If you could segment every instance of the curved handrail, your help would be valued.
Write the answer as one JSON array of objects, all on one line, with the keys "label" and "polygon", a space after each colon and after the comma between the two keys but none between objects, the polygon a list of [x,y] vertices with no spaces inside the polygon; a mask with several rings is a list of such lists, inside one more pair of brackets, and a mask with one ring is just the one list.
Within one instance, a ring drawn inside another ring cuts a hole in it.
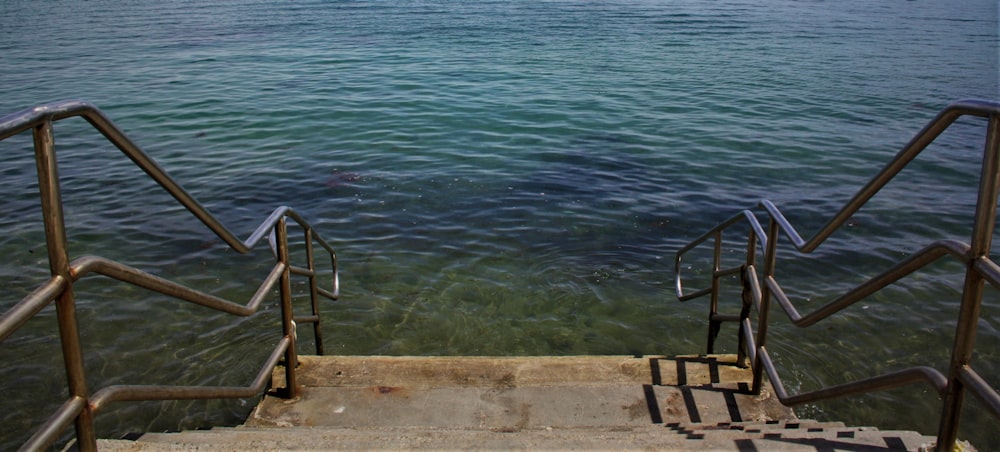
[{"label": "curved handrail", "polygon": [[[763,208],[771,220],[776,222],[779,228],[787,237],[798,251],[809,253],[813,251],[838,229],[944,131],[961,116],[989,117],[993,115],[1000,115],[1000,103],[970,99],[954,102],[945,108],[920,131],[897,153],[895,157],[844,205],[827,223],[808,240],[804,240],[776,205],[768,199],[761,200],[756,207]],[[748,208],[725,220],[680,249],[675,256],[675,287],[677,296],[682,302],[705,294],[703,290],[695,294],[684,294],[683,290],[681,266],[682,258],[686,253],[745,219],[752,229],[759,242],[762,251],[766,250],[768,237],[753,211]]]},{"label": "curved handrail", "polygon": [[[773,276],[766,277],[764,283],[770,290],[793,325],[800,328],[806,328],[822,320],[894,283],[942,257],[951,256],[964,263],[974,263],[973,268],[985,268],[984,276],[994,287],[1000,287],[1000,282],[992,272],[989,265],[975,265],[982,260],[968,258],[969,245],[953,240],[943,240],[928,246],[879,275],[869,279],[838,298],[804,316],[800,314]],[[751,345],[750,360],[764,367],[779,400],[786,405],[795,405],[851,395],[884,390],[915,383],[923,382],[932,386],[939,395],[945,395],[949,379],[935,369],[924,366],[912,367],[876,376],[849,382],[809,392],[791,395],[785,389],[780,375],[765,347],[754,345],[753,330],[748,321],[742,327],[743,341]],[[745,266],[745,283],[755,306],[759,309],[764,294],[754,265]],[[974,388],[980,398],[991,404],[991,399],[987,393],[978,393],[979,389]]]},{"label": "curved handrail", "polygon": [[[772,220],[776,221],[796,249],[804,253],[809,253],[813,251],[838,229],[945,130],[961,116],[988,117],[992,115],[1000,115],[1000,103],[968,99],[953,103],[945,108],[908,142],[882,170],[878,173],[861,189],[822,227],[808,240],[803,239],[794,227],[771,201],[764,199],[756,207],[763,207]],[[698,296],[684,294],[682,289],[681,260],[682,256],[695,247],[739,222],[740,219],[746,218],[760,240],[761,249],[766,248],[766,235],[752,210],[744,210],[720,223],[678,251],[675,260],[675,285],[678,298],[685,301]]]},{"label": "curved handrail", "polygon": [[[837,313],[847,307],[863,299],[896,282],[914,272],[945,256],[951,256],[964,263],[969,263],[969,245],[953,240],[945,240],[933,243],[880,274],[872,278],[825,305],[804,316],[800,314],[791,301],[785,294],[773,276],[766,277],[765,282],[793,325],[802,328],[808,327]],[[997,286],[1000,282],[990,279],[991,284]]]},{"label": "curved handrail", "polygon": [[725,230],[736,224],[740,223],[740,220],[745,220],[749,225],[755,236],[759,238],[761,247],[766,249],[767,241],[767,235],[752,210],[743,210],[729,218],[683,247],[676,253],[675,264],[675,288],[677,296],[680,301],[687,301],[708,294],[711,288],[703,289],[690,294],[684,294],[681,273],[681,268],[682,258],[686,253],[712,238],[717,238],[717,242],[721,242],[719,235]]},{"label": "curved handrail", "polygon": [[[287,266],[278,262],[245,306],[208,294],[105,258],[94,256],[86,256],[75,260],[71,265],[72,279],[73,283],[89,273],[99,274],[117,280],[219,311],[239,316],[249,316],[256,312],[261,303],[278,281]],[[0,343],[54,300],[68,285],[67,280],[61,276],[54,276],[0,317]]]},{"label": "curved handrail", "polygon": [[963,116],[989,117],[993,115],[1000,115],[1000,103],[977,100],[962,100],[947,106],[906,144],[881,171],[877,174],[863,187],[809,240],[803,240],[794,228],[768,199],[761,202],[772,218],[776,220],[789,239],[798,250],[807,253],[812,252],[839,228],[903,169],[946,129],[959,118]]},{"label": "curved handrail", "polygon": [[[918,366],[795,395],[788,394],[772,360],[764,347],[756,347],[752,327],[748,318],[742,318],[743,340],[749,345],[751,361],[760,363],[765,370],[779,400],[786,405],[795,405],[851,395],[884,390],[919,382],[931,385],[939,395],[944,396],[948,388],[948,378],[935,369],[925,366]],[[927,247],[903,263],[866,282],[834,301],[804,317],[799,314],[787,297],[780,303],[794,326],[805,328],[839,311],[831,311],[833,305],[843,303],[842,309],[863,297],[847,302],[857,292],[867,292],[867,296],[903,278],[921,267],[947,255],[955,256],[966,245],[953,241],[942,241]],[[1000,417],[1000,396],[970,366],[963,366],[962,373],[963,382],[991,409],[995,416]],[[754,269],[751,265],[747,268],[746,279],[755,304],[759,307],[762,291]],[[995,287],[1000,287],[994,275],[987,277]],[[979,268],[979,260],[972,260],[974,267]],[[919,267],[913,264],[924,262]]]},{"label": "curved handrail", "polygon": [[255,378],[248,386],[240,387],[173,386],[153,385],[114,385],[103,388],[92,395],[89,402],[80,397],[71,398],[53,414],[43,428],[22,445],[22,450],[42,450],[55,441],[57,436],[71,424],[73,419],[89,407],[94,414],[113,402],[124,401],[188,400],[193,399],[226,398],[248,398],[259,394],[269,382],[273,370],[292,344],[292,339],[286,336],[281,339],[261,368]]},{"label": "curved handrail", "polygon": [[[932,120],[877,174],[863,187],[822,227],[808,240],[804,239],[773,203],[765,199],[756,206],[770,222],[766,232],[753,210],[744,210],[720,223],[679,250],[675,258],[675,288],[678,299],[684,301],[711,294],[709,354],[720,322],[737,319],[741,326],[739,336],[741,358],[746,348],[754,368],[754,392],[760,391],[762,374],[765,370],[783,404],[794,404],[894,387],[923,380],[934,386],[945,399],[938,436],[938,448],[943,450],[954,445],[963,392],[967,388],[987,404],[995,416],[1000,417],[1000,396],[969,365],[984,282],[1000,289],[1000,267],[988,257],[997,211],[997,202],[1000,183],[1000,103],[975,100],[964,100],[949,105]],[[774,277],[777,237],[783,233],[799,253],[808,254],[815,250],[916,157],[947,128],[963,115],[989,118],[975,222],[971,245],[952,240],[939,240],[807,315],[800,314]],[[966,279],[948,378],[932,368],[918,367],[793,396],[788,395],[766,350],[769,305],[772,294],[794,326],[808,327],[834,314],[946,255],[950,255],[967,265]],[[682,263],[684,255],[711,239],[716,243],[710,287],[689,293],[684,293]],[[721,276],[743,271],[744,309],[739,317],[715,314]],[[745,223],[749,227],[746,262],[738,267],[721,269],[721,245],[723,233],[736,225]],[[760,313],[755,341],[747,303],[752,303]],[[757,252],[763,253],[763,276],[758,276],[756,266]]]},{"label": "curved handrail", "polygon": [[244,242],[227,228],[175,181],[130,139],[108,118],[95,106],[89,103],[78,101],[62,101],[20,111],[0,119],[0,141],[38,126],[47,121],[52,122],[73,117],[81,117],[87,121],[148,175],[183,205],[230,247],[243,254],[248,253],[268,232],[267,224],[277,221],[274,213]]},{"label": "curved handrail", "polygon": [[[72,423],[76,424],[78,446],[85,451],[97,448],[92,416],[102,407],[113,401],[248,397],[258,393],[266,385],[273,370],[283,356],[286,363],[286,393],[292,398],[295,394],[295,321],[313,324],[317,353],[322,354],[317,297],[336,300],[339,295],[339,275],[335,250],[304,218],[287,206],[277,207],[244,241],[238,238],[164,171],[95,106],[80,101],[65,101],[25,110],[0,118],[0,141],[30,129],[33,135],[48,253],[52,276],[0,317],[0,343],[49,304],[55,303],[69,388],[70,397],[22,448],[29,449],[43,448],[55,441],[60,432]],[[85,256],[69,262],[52,128],[54,121],[81,116],[230,247],[240,253],[247,254],[267,236],[276,263],[246,304],[233,302],[142,271],[124,264],[100,257]],[[282,338],[252,383],[247,387],[147,386],[123,385],[107,387],[92,394],[86,389],[80,340],[75,313],[74,284],[88,274],[97,274],[215,310],[238,316],[247,316],[256,312],[265,298],[277,285],[281,297]],[[296,318],[292,312],[290,278],[292,274],[308,277],[313,314]],[[306,265],[302,267],[292,265],[289,255],[287,220],[293,221],[304,231]],[[318,286],[314,258],[313,244],[319,244],[329,255],[332,278],[330,289]]]},{"label": "curved handrail", "polygon": [[91,398],[90,405],[96,412],[111,402],[120,401],[182,400],[187,399],[221,398],[248,398],[259,394],[269,382],[272,376],[271,371],[278,363],[292,343],[292,339],[284,336],[279,342],[254,379],[248,386],[242,387],[167,386],[141,385],[113,385],[96,392]]}]

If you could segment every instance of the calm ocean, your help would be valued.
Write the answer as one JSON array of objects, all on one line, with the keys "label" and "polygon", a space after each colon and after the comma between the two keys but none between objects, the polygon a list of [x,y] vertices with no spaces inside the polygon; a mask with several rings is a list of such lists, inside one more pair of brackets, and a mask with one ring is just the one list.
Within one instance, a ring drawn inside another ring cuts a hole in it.
[{"label": "calm ocean", "polygon": [[[435,1],[7,1],[0,2],[0,115],[54,100],[79,99],[96,104],[232,230],[245,237],[278,205],[292,205],[339,250],[343,299],[323,306],[327,353],[408,355],[633,354],[700,353],[704,348],[706,300],[679,304],[674,297],[672,258],[678,248],[728,216],[765,198],[775,201],[804,235],[811,235],[940,109],[959,98],[998,99],[998,14],[996,0]],[[246,300],[267,269],[267,247],[248,259],[231,252],[79,119],[55,125],[72,255],[98,254],[235,300]],[[251,380],[277,334],[276,307],[239,321],[95,277],[78,290],[79,306],[91,389],[122,383],[242,385]],[[812,310],[937,238],[969,239],[984,123],[964,120],[949,131],[828,243],[806,258],[785,251],[778,272],[801,310]],[[776,315],[769,345],[792,391],[807,390],[918,364],[946,367],[961,286],[960,266],[941,263],[807,331],[797,331]],[[48,277],[30,135],[0,141],[0,308],[6,310]],[[0,450],[21,443],[66,396],[51,308],[1,345]],[[922,386],[796,409],[802,417],[935,432],[939,402]],[[239,423],[254,400],[120,404],[98,418],[102,435]],[[987,294],[974,365],[996,385],[1000,380],[1000,296]],[[971,402],[962,436],[985,450],[1000,448],[996,424]],[[723,329],[722,351],[735,351],[735,328]]]}]

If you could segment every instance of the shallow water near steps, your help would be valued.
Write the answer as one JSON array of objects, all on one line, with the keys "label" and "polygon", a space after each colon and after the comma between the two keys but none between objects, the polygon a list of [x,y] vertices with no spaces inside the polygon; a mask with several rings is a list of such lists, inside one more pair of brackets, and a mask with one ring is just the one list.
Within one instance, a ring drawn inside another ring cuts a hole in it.
[{"label": "shallow water near steps", "polygon": [[[228,226],[245,237],[276,205],[291,204],[336,245],[341,260],[342,300],[323,306],[328,353],[407,355],[533,355],[693,353],[704,349],[706,303],[679,304],[673,298],[673,252],[714,224],[767,196],[806,234],[816,229],[943,106],[962,98],[997,98],[997,5],[992,1],[727,1],[501,2],[302,2],[291,5],[263,1],[187,2],[14,2],[0,4],[0,115],[56,99],[79,98],[96,104]],[[244,301],[265,271],[269,251],[237,258],[79,120],[56,125],[72,255],[98,254],[230,298]],[[80,311],[91,388],[120,383],[230,384],[250,380],[275,339],[276,309],[237,321],[96,278],[80,288]],[[781,264],[782,280],[804,309],[818,306],[935,239],[969,237],[983,124],[969,120],[956,126],[815,255]],[[954,265],[940,264],[806,332],[775,323],[770,352],[783,364],[790,390],[809,389],[917,364],[945,367],[961,281]],[[0,141],[0,249],[1,307],[12,306],[47,276],[29,136]],[[51,311],[0,346],[5,384],[0,450],[19,443],[63,400],[65,389]],[[102,435],[239,423],[254,401],[244,401],[120,404],[100,418]],[[908,389],[800,409],[803,416],[934,432],[939,403],[922,388]],[[990,293],[980,326],[975,366],[993,381],[1000,381],[997,298]],[[971,404],[963,437],[986,449],[1000,444],[994,424]],[[722,346],[732,348],[734,329],[725,329]],[[705,262],[692,261],[692,274],[704,275]]]}]

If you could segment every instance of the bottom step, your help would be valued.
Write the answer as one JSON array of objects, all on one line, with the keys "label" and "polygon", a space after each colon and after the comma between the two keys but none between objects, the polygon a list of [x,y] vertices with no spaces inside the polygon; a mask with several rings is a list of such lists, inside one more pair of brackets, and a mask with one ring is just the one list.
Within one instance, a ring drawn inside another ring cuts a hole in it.
[{"label": "bottom step", "polygon": [[116,440],[101,440],[98,445],[101,451],[238,450],[253,451],[276,450],[412,450],[417,449],[558,450],[708,450],[759,451],[782,450],[790,451],[863,450],[931,450],[934,438],[911,432],[882,431],[865,427],[856,428],[802,421],[785,426],[762,423],[718,424],[680,424],[654,425],[616,429],[571,429],[549,428],[510,432],[483,430],[393,427],[381,428],[331,428],[327,427],[261,428],[238,427],[164,434],[146,434],[136,441]]},{"label": "bottom step", "polygon": [[[464,357],[329,357],[301,356],[297,374],[300,397],[288,401],[269,393],[241,427],[163,434],[147,434],[134,441],[100,441],[101,450],[121,451],[198,450],[411,450],[415,449],[564,450],[809,450],[918,450],[932,446],[934,438],[911,432],[882,432],[870,427],[845,427],[842,423],[799,420],[776,400],[769,385],[758,395],[748,394],[752,372],[737,365],[735,355],[690,356]],[[275,388],[285,386],[280,368],[274,375]]]}]

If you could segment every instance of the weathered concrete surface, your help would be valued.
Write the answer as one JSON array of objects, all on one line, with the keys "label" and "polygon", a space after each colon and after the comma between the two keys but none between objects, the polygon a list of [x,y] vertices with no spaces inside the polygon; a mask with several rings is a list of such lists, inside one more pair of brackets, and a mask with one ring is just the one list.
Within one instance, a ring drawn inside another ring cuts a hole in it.
[{"label": "weathered concrete surface", "polygon": [[270,428],[247,428],[243,427],[184,432],[176,434],[147,434],[137,442],[100,440],[100,450],[129,451],[168,451],[189,450],[212,451],[336,450],[652,450],[687,451],[865,451],[924,450],[930,446],[932,439],[913,432],[880,431],[876,429],[844,427],[839,424],[803,423],[787,429],[782,423],[759,430],[758,424],[742,425],[693,424],[674,426],[651,425],[624,429],[562,429],[524,430],[514,433],[477,430],[404,427],[355,429],[322,427]]},{"label": "weathered concrete surface", "polygon": [[[773,397],[769,386],[759,397],[746,394],[751,372],[734,365],[734,356],[619,357],[322,357],[302,356],[299,371],[300,397],[289,401],[268,394],[242,427],[163,434],[145,434],[137,441],[100,440],[99,448],[112,451],[241,450],[404,450],[423,449],[474,450],[791,450],[920,450],[931,445],[934,439],[912,432],[882,432],[870,427],[846,427],[842,424],[799,420]],[[283,368],[274,373],[274,387],[283,387]]]},{"label": "weathered concrete surface", "polygon": [[[512,431],[550,427],[573,428],[607,428],[641,426],[671,422],[725,422],[795,418],[790,410],[778,404],[767,389],[758,397],[741,392],[752,378],[748,370],[737,367],[732,356],[689,357],[585,357],[301,357],[299,371],[301,398],[293,401],[267,396],[247,421],[247,426],[280,426],[377,427],[414,426]],[[283,373],[275,372],[275,387],[284,386]]]}]

